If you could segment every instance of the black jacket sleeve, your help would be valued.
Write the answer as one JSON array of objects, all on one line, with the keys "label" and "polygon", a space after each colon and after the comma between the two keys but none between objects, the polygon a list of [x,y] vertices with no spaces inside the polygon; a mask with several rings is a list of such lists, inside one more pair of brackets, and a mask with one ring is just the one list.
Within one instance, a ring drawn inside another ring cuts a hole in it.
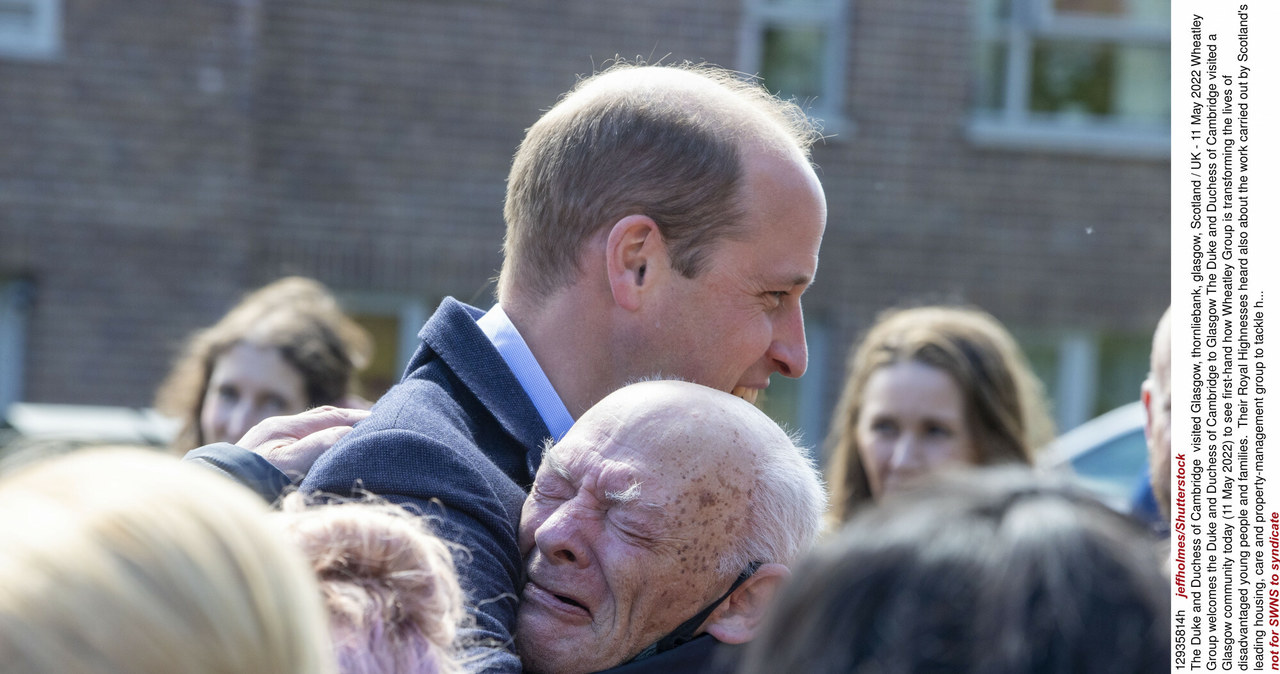
[{"label": "black jacket sleeve", "polygon": [[183,461],[200,465],[223,474],[256,492],[269,503],[275,503],[292,483],[288,476],[260,456],[248,450],[229,443],[216,443],[193,449],[184,456]]}]

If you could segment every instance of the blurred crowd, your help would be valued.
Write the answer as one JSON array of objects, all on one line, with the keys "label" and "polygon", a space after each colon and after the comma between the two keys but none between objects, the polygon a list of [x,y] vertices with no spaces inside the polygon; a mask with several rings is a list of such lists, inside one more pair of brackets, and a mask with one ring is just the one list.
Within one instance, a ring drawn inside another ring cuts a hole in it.
[{"label": "blurred crowd", "polygon": [[[1168,550],[1155,528],[1103,504],[1073,481],[1039,470],[1037,452],[1055,436],[1044,393],[1017,342],[998,320],[978,307],[929,305],[886,309],[853,347],[826,446],[826,462],[754,405],[773,375],[800,377],[808,366],[801,297],[817,274],[827,203],[808,150],[821,134],[798,107],[725,70],[686,64],[654,66],[621,62],[582,80],[529,129],[513,158],[504,213],[507,230],[495,304],[484,310],[447,298],[427,322],[401,382],[373,403],[359,397],[354,376],[371,358],[372,340],[314,279],[287,277],[249,294],[214,325],[193,335],[157,394],[156,406],[180,421],[170,453],[106,446],[7,464],[0,480],[0,658],[6,672],[588,673],[593,672],[846,672],[1139,673],[1170,669]],[[1146,411],[1152,493],[1166,521],[1169,502],[1169,323],[1167,313],[1154,331],[1149,378],[1132,384]]]}]

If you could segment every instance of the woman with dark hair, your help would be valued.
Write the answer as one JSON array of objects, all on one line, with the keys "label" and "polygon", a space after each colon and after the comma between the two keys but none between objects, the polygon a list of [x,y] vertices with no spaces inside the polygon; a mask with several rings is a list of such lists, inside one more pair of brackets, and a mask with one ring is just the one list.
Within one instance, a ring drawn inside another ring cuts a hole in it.
[{"label": "woman with dark hair", "polygon": [[1023,467],[998,467],[932,478],[915,488],[888,495],[877,506],[863,511],[797,569],[758,637],[749,645],[740,674],[785,672],[895,674],[927,672],[1005,674],[1141,674],[1170,671],[1170,591],[1156,543],[1141,526],[1067,485],[1043,480]]},{"label": "woman with dark hair", "polygon": [[238,441],[248,429],[266,417],[295,414],[316,406],[365,407],[369,404],[350,394],[356,372],[367,364],[372,352],[372,339],[365,330],[345,315],[329,291],[316,280],[289,276],[249,294],[216,324],[195,334],[157,394],[156,408],[181,420],[181,428],[171,447],[180,453],[208,443]]},{"label": "woman with dark hair", "polygon": [[832,494],[832,521],[844,522],[861,506],[902,483],[947,466],[1010,463],[1033,464],[1033,448],[1052,437],[1052,424],[1045,410],[1040,385],[1015,341],[998,321],[985,312],[969,308],[932,306],[886,312],[872,327],[850,358],[845,388],[835,414],[829,444],[828,478]]}]

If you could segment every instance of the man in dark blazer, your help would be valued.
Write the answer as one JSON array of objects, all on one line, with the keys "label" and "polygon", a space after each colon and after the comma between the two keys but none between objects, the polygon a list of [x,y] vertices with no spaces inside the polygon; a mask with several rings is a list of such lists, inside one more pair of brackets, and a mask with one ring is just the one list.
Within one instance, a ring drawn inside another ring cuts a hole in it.
[{"label": "man in dark blazer", "polygon": [[825,198],[808,156],[817,132],[802,111],[724,70],[697,66],[618,66],[582,81],[528,131],[512,163],[505,208],[507,227],[497,304],[486,313],[447,298],[420,332],[422,343],[401,382],[377,402],[370,416],[317,461],[301,488],[341,494],[361,488],[435,517],[440,534],[466,548],[458,568],[477,622],[462,635],[478,648],[477,670],[519,672],[512,637],[523,572],[517,530],[520,508],[541,459],[544,441],[560,438],[582,412],[629,381],[661,373],[754,400],[774,372],[798,378],[807,360],[800,297],[814,277],[826,215]]}]

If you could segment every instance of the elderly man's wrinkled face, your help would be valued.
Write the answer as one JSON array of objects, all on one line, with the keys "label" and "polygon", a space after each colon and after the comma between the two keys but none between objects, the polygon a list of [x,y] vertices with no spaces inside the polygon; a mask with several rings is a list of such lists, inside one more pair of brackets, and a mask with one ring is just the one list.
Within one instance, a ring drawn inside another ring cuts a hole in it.
[{"label": "elderly man's wrinkled face", "polygon": [[745,532],[747,503],[753,479],[746,457],[732,457],[725,447],[711,447],[695,433],[684,435],[657,420],[628,420],[589,412],[544,458],[531,493],[523,507],[519,539],[529,578],[521,597],[516,640],[527,671],[565,673],[597,671],[628,660],[725,593],[740,569],[721,573],[718,561]]}]

